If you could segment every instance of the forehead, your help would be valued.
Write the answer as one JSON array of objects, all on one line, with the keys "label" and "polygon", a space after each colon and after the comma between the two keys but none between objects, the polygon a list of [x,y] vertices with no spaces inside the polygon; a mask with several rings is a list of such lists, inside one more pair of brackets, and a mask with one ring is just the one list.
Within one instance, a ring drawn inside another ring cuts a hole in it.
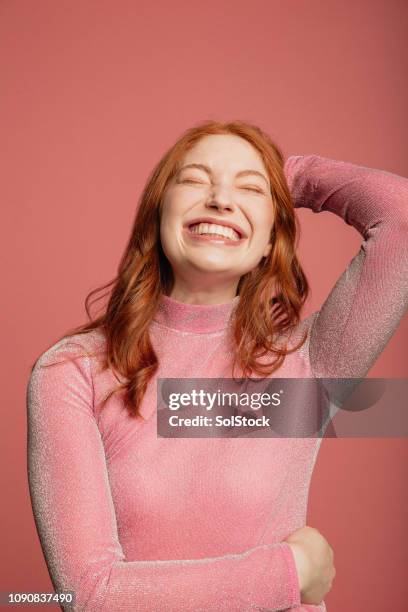
[{"label": "forehead", "polygon": [[229,169],[238,171],[243,168],[250,168],[261,171],[266,171],[261,157],[257,150],[246,140],[238,136],[230,134],[224,135],[210,135],[202,137],[183,157],[182,164],[193,163],[202,163],[214,168]]}]

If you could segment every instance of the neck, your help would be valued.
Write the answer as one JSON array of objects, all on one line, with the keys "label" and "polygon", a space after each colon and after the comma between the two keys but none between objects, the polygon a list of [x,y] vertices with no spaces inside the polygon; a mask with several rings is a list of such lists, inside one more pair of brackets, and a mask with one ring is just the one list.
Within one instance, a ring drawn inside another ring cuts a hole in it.
[{"label": "neck", "polygon": [[170,293],[170,297],[180,302],[188,304],[214,305],[227,303],[237,296],[238,282],[235,278],[232,282],[225,282],[225,278],[221,284],[213,281],[209,283],[208,279],[205,283],[200,276],[199,282],[191,281],[190,277],[188,283],[185,283],[183,278],[177,277]]},{"label": "neck", "polygon": [[[221,331],[227,327],[231,319],[232,312],[240,300],[239,295],[229,299],[221,303],[209,303],[189,302],[177,300],[173,295],[169,296],[162,294],[158,309],[153,320],[160,324],[179,331],[187,331],[199,333],[205,333]],[[188,298],[195,297],[191,293]]]}]

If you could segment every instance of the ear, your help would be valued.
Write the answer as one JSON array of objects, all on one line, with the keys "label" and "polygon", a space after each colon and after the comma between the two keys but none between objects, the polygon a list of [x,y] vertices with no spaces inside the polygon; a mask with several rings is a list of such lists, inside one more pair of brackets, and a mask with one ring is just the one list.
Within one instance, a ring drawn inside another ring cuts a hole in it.
[{"label": "ear", "polygon": [[267,257],[270,253],[272,248],[272,244],[270,242],[265,248],[263,255],[263,257]]}]

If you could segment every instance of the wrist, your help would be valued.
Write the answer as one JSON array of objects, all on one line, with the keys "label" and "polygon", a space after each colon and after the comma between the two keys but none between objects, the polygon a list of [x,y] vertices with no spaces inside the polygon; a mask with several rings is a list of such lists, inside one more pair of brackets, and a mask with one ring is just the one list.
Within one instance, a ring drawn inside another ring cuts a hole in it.
[{"label": "wrist", "polygon": [[308,561],[306,556],[301,546],[295,543],[289,543],[288,543],[292,550],[295,562],[298,577],[299,589],[302,595],[306,585],[306,581],[307,567]]}]

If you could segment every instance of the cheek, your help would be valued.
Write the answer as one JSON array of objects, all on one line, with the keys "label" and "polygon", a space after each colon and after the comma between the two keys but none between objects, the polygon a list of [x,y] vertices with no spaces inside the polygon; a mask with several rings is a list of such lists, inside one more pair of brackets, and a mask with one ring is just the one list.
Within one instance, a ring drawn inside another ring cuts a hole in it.
[{"label": "cheek", "polygon": [[161,216],[160,227],[160,238],[163,250],[168,257],[174,257],[179,250],[183,219],[183,213],[178,206],[174,206],[174,202],[167,201],[163,207]]},{"label": "cheek", "polygon": [[188,204],[184,203],[182,199],[175,196],[166,198],[163,202],[161,218],[162,218],[161,224],[164,226],[171,226],[175,227],[177,224],[181,224],[184,216],[188,208]]},{"label": "cheek", "polygon": [[261,210],[262,222],[269,228],[271,228],[273,224],[274,218],[275,216],[274,205],[272,201],[271,201],[267,203],[267,205]]},{"label": "cheek", "polygon": [[261,199],[251,202],[251,206],[248,206],[245,210],[247,217],[255,232],[259,235],[269,235],[272,228],[275,216],[274,205],[273,201],[268,199]]},{"label": "cheek", "polygon": [[267,242],[270,238],[274,217],[272,212],[268,210],[258,212],[260,213],[253,219],[255,233],[260,241],[264,242],[265,241]]},{"label": "cheek", "polygon": [[173,228],[175,220],[175,215],[173,210],[171,206],[165,206],[162,211],[160,225],[160,235],[163,241],[168,241],[170,235],[174,232]]},{"label": "cheek", "polygon": [[166,202],[162,210],[160,224],[160,236],[163,248],[166,252],[166,248],[169,243],[169,238],[171,234],[172,217],[172,213],[171,208]]}]

